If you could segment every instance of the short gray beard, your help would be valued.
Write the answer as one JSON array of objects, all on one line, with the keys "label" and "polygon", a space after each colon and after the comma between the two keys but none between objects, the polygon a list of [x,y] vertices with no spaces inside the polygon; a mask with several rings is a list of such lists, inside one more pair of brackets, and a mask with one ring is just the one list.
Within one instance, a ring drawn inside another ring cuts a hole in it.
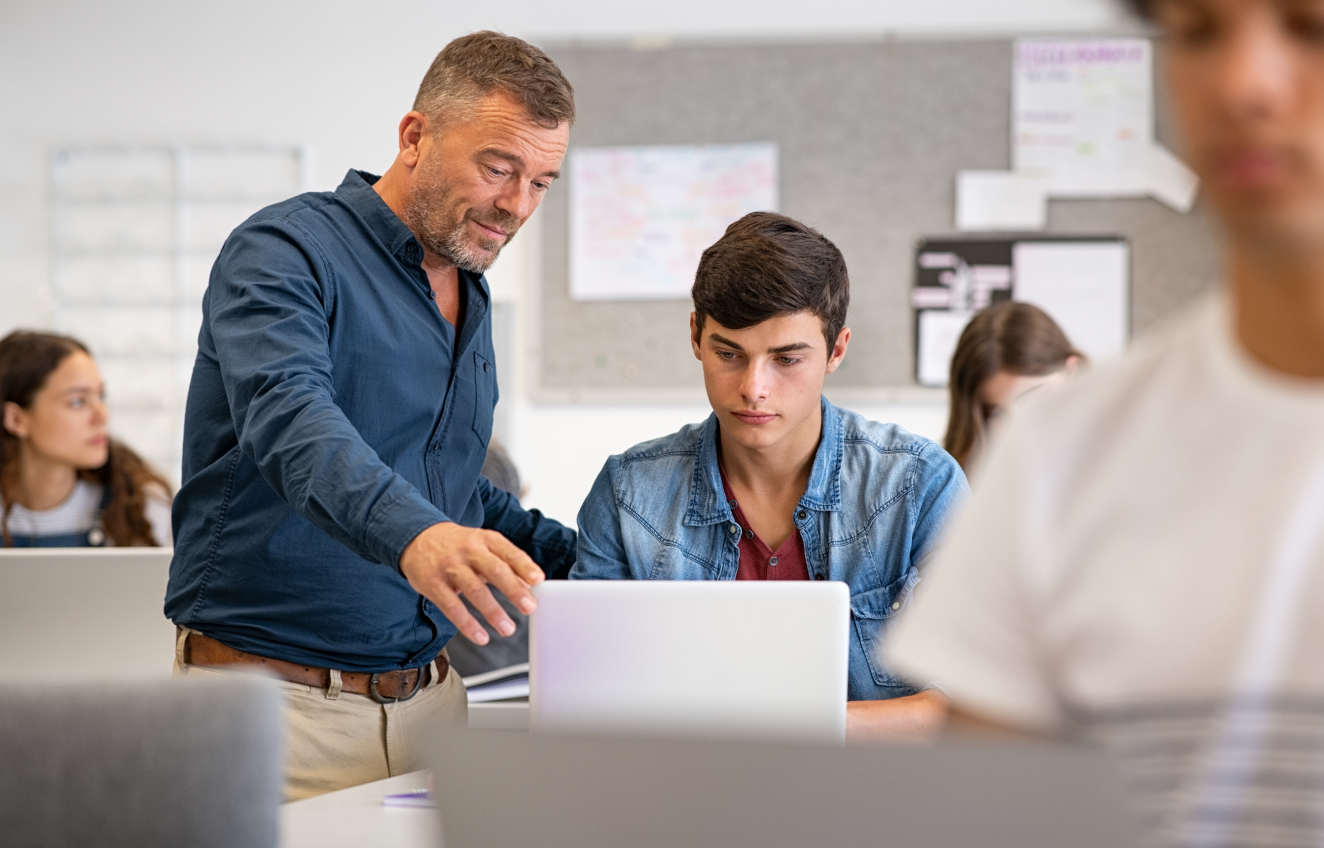
[{"label": "short gray beard", "polygon": [[435,248],[429,248],[450,263],[463,270],[480,275],[486,272],[497,259],[501,251],[513,240],[515,233],[511,231],[500,246],[492,253],[481,252],[465,241],[464,230],[466,219],[462,218],[454,228],[437,239]]},{"label": "short gray beard", "polygon": [[457,268],[478,275],[484,274],[498,258],[501,250],[513,240],[519,222],[514,219],[496,222],[509,232],[504,241],[491,254],[480,250],[467,241],[464,231],[468,213],[462,214],[456,222],[443,230],[429,212],[434,209],[449,213],[452,206],[451,193],[447,188],[438,184],[433,173],[420,174],[420,184],[415,189],[405,209],[405,222],[425,249]]}]

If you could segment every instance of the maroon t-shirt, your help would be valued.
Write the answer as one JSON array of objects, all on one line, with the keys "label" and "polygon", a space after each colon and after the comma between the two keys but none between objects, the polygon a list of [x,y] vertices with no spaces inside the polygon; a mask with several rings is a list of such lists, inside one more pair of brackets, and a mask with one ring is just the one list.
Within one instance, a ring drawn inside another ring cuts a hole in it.
[{"label": "maroon t-shirt", "polygon": [[749,523],[743,514],[726,478],[724,470],[719,461],[719,469],[725,495],[732,510],[735,520],[742,530],[739,546],[739,560],[736,580],[810,580],[802,539],[798,528],[784,541],[777,551],[772,551],[752,530]]}]

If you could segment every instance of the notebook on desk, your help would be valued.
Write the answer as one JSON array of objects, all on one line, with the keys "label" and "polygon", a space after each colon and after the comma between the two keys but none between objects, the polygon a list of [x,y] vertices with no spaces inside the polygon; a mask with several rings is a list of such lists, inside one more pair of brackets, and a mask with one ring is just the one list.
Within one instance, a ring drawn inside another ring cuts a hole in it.
[{"label": "notebook on desk", "polygon": [[850,617],[847,585],[831,582],[644,581],[548,581],[535,588],[539,608],[530,618],[530,724],[531,730],[796,739],[838,743],[844,740]]}]

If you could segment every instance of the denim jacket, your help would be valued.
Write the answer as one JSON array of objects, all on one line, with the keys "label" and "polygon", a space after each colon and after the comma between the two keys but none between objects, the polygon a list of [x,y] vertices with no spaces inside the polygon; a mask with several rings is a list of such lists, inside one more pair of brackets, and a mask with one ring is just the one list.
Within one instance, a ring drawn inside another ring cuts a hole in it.
[{"label": "denim jacket", "polygon": [[[811,578],[844,581],[850,588],[852,625],[849,653],[848,699],[875,700],[914,694],[918,681],[904,681],[881,663],[878,648],[888,620],[905,605],[951,514],[968,490],[960,466],[936,444],[892,424],[876,423],[822,400],[823,430],[807,487],[793,517],[802,537]],[[738,569],[738,539],[727,530],[735,521],[720,480],[717,450],[718,423],[714,414],[701,424],[687,425],[675,434],[640,444],[607,460],[579,514],[578,554],[570,579],[733,580]]]}]

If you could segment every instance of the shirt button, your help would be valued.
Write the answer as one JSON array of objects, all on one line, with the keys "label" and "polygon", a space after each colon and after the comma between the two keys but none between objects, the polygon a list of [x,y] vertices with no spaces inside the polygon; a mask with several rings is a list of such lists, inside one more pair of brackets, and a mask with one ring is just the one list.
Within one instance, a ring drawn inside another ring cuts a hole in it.
[{"label": "shirt button", "polygon": [[797,518],[803,520],[807,518],[807,512],[803,510],[797,511]]},{"label": "shirt button", "polygon": [[486,372],[489,370],[489,365],[486,361],[483,364],[483,371]]},{"label": "shirt button", "polygon": [[753,540],[752,539],[755,537],[751,529],[745,529],[745,538]]},{"label": "shirt button", "polygon": [[729,528],[730,532],[734,535],[740,533],[740,527],[735,524],[731,524]]},{"label": "shirt button", "polygon": [[891,605],[891,609],[895,611],[899,609],[901,605],[899,602],[895,602]]},{"label": "shirt button", "polygon": [[429,299],[431,299],[435,300],[435,291],[431,290],[429,290],[427,295]]},{"label": "shirt button", "polygon": [[730,509],[735,510],[737,507],[737,502],[734,498],[728,501],[728,505]]},{"label": "shirt button", "polygon": [[769,559],[769,565],[774,567],[778,565],[779,561],[779,557],[774,556]]}]

